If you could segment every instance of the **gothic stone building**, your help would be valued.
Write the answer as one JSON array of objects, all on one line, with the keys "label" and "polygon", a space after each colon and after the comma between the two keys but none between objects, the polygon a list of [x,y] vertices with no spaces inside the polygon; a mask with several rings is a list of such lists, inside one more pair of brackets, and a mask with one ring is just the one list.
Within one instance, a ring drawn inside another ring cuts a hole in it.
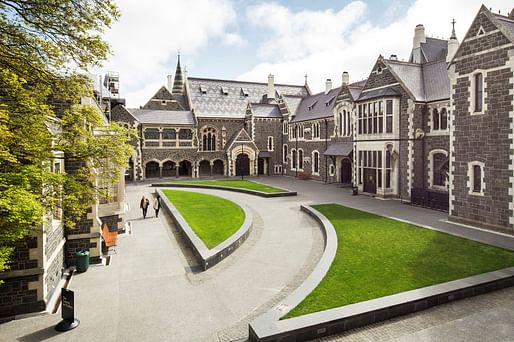
[{"label": "gothic stone building", "polygon": [[451,82],[451,92],[452,116],[450,133],[450,199],[449,218],[453,220],[494,229],[506,230],[511,233],[514,228],[514,41],[514,10],[507,16],[492,13],[482,5],[449,66],[449,75]]},{"label": "gothic stone building", "polygon": [[358,191],[384,198],[398,198],[418,205],[448,211],[450,219],[484,226],[488,228],[512,231],[514,210],[512,90],[513,18],[508,16],[495,15],[482,6],[461,46],[457,40],[454,28],[448,40],[427,37],[423,25],[416,25],[411,53],[407,61],[399,61],[395,55],[377,58],[366,80],[350,83],[348,73],[343,73],[340,86],[333,88],[331,80],[327,80],[325,91],[313,95],[307,85],[282,85],[274,83],[274,77],[270,75],[267,83],[246,82],[186,77],[178,62],[174,80],[168,76],[168,87],[162,87],[141,109],[128,109],[121,105],[112,110],[112,119],[138,128],[140,139],[134,142],[136,149],[130,171],[132,179],[188,176],[197,177],[252,175],[285,175],[331,183],[336,182],[356,187]]}]

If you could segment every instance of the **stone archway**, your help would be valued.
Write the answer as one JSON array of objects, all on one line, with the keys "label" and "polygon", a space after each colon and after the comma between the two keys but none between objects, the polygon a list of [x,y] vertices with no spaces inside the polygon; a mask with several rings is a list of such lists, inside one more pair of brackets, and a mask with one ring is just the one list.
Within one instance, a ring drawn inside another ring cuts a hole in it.
[{"label": "stone archway", "polygon": [[224,163],[223,161],[219,159],[214,161],[212,171],[214,176],[223,176],[224,174]]},{"label": "stone archway", "polygon": [[210,162],[207,160],[203,160],[199,162],[199,176],[202,177],[206,177],[211,176],[211,169]]},{"label": "stone archway", "polygon": [[191,162],[187,160],[184,160],[179,163],[179,176],[184,176],[191,177],[192,175],[192,166]]},{"label": "stone archway", "polygon": [[145,168],[145,178],[159,178],[160,176],[160,166],[158,162],[154,161],[150,161],[146,163]]},{"label": "stone archway", "polygon": [[162,177],[171,177],[176,176],[176,172],[175,167],[176,169],[176,163],[172,161],[167,161],[163,163],[162,173]]},{"label": "stone archway", "polygon": [[242,153],[237,156],[236,161],[236,176],[241,176],[241,175],[245,176],[249,176],[250,174],[250,161],[249,157],[246,153]]}]

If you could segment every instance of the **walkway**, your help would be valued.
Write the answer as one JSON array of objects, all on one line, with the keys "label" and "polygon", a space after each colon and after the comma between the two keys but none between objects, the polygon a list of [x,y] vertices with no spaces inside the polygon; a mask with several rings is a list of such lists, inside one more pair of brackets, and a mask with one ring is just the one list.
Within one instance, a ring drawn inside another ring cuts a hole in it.
[{"label": "walkway", "polygon": [[180,235],[164,214],[155,219],[153,212],[143,221],[137,204],[142,195],[150,196],[153,189],[146,186],[127,187],[128,202],[133,206],[127,218],[132,221],[132,233],[120,237],[117,253],[111,259],[112,263],[108,267],[93,266],[85,273],[74,276],[70,288],[76,292],[76,317],[82,321],[80,327],[64,334],[56,334],[52,329],[60,319],[60,315],[48,315],[13,321],[0,326],[0,340],[40,341],[47,339],[51,341],[78,340],[85,341],[229,341],[247,338],[248,323],[255,315],[268,309],[296,287],[310,272],[322,251],[323,239],[316,222],[299,210],[300,202],[293,197],[286,201],[279,199],[268,199],[236,193],[200,190],[205,193],[211,193],[244,203],[254,210],[254,226],[249,238],[235,253],[218,265],[205,272],[197,273],[196,263],[189,250],[182,242]]},{"label": "walkway", "polygon": [[[85,273],[74,276],[70,287],[76,293],[76,315],[81,321],[80,327],[67,333],[58,334],[52,329],[60,319],[60,315],[46,315],[17,320],[0,325],[0,340],[5,341],[202,341],[241,341],[247,336],[247,324],[252,318],[276,304],[289,293],[308,275],[318,259],[322,248],[322,237],[314,221],[298,210],[300,204],[334,202],[434,227],[514,249],[514,239],[470,229],[444,222],[445,213],[405,205],[395,200],[380,200],[365,196],[352,196],[350,190],[308,181],[302,181],[281,177],[262,177],[263,182],[298,191],[300,196],[268,199],[237,193],[201,190],[197,192],[211,193],[244,203],[254,210],[254,227],[248,240],[230,257],[208,271],[198,273],[194,258],[169,220],[163,215],[142,220],[137,205],[142,194],[149,196],[153,190],[145,185],[127,187],[128,201],[133,207],[127,217],[132,223],[132,232],[121,236],[117,250],[109,266],[93,266]],[[514,288],[505,290],[440,306],[426,311],[351,331],[339,336],[326,338],[321,341],[433,341],[458,341],[511,340],[514,335],[514,315],[511,309],[514,305]]]}]

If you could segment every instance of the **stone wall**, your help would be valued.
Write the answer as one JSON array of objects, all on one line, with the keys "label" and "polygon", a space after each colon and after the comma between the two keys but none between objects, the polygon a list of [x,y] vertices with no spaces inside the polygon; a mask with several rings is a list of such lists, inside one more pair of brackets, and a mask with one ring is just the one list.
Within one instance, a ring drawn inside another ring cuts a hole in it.
[{"label": "stone wall", "polygon": [[24,313],[35,311],[40,311],[45,309],[45,305],[44,301],[38,301],[37,290],[29,288],[31,283],[40,281],[40,275],[36,275],[27,276],[14,278],[4,279],[4,283],[0,287],[0,317],[8,317]]}]

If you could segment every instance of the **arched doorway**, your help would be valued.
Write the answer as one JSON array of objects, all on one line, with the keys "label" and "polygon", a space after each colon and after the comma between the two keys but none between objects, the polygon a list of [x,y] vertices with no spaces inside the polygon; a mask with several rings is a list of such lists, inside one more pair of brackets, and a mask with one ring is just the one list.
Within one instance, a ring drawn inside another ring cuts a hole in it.
[{"label": "arched doorway", "polygon": [[350,184],[352,181],[352,164],[350,158],[346,158],[342,160],[341,165],[341,183],[346,184]]},{"label": "arched doorway", "polygon": [[157,178],[160,176],[159,169],[159,163],[158,163],[154,161],[149,161],[151,162],[146,163],[145,168],[145,178]]},{"label": "arched doorway", "polygon": [[224,164],[222,160],[215,160],[213,164],[213,175],[219,176],[223,176],[224,174]]},{"label": "arched doorway", "polygon": [[179,176],[192,176],[192,169],[191,162],[187,161],[188,160],[184,160],[179,163]]},{"label": "arched doorway", "polygon": [[236,176],[247,176],[249,175],[250,165],[249,155],[242,153],[237,156],[236,163]]},{"label": "arched doorway", "polygon": [[199,176],[202,177],[210,176],[211,175],[210,172],[211,171],[210,166],[210,162],[207,160],[202,160],[199,164]]},{"label": "arched doorway", "polygon": [[172,161],[165,161],[167,162],[163,163],[162,176],[165,177],[172,177],[176,175],[175,166],[176,168],[176,163]]}]

